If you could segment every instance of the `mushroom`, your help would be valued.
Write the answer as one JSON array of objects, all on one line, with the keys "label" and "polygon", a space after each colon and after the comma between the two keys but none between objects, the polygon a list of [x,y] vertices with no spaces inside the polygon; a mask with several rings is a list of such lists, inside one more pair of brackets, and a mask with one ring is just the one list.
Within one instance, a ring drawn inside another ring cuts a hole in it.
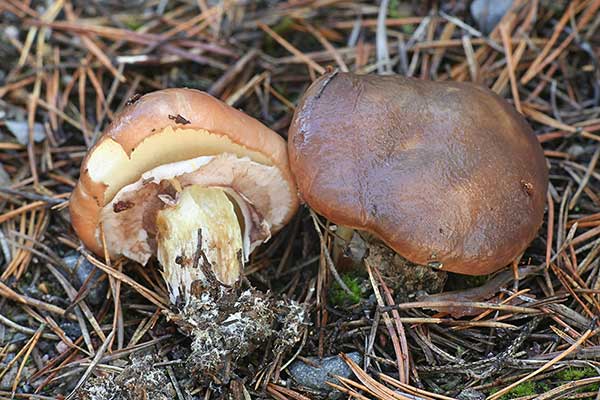
[{"label": "mushroom", "polygon": [[218,281],[221,285],[232,285],[238,281],[244,263],[255,248],[284,226],[297,209],[298,201],[294,181],[289,170],[286,145],[281,137],[254,119],[203,92],[190,89],[167,89],[154,92],[132,100],[116,118],[86,155],[81,166],[80,179],[70,199],[71,218],[74,229],[85,245],[100,257],[104,255],[104,246],[111,257],[124,256],[144,264],[155,254],[163,268],[162,273],[168,287],[171,301],[188,303],[197,282],[202,287]]},{"label": "mushroom", "polygon": [[541,146],[523,117],[501,97],[482,87],[469,83],[425,81],[398,76],[359,75],[334,72],[323,75],[313,83],[301,99],[289,130],[288,145],[291,168],[303,200],[318,213],[337,224],[368,232],[378,237],[400,255],[411,262],[461,274],[482,275],[497,271],[517,258],[534,238],[543,220],[548,177],[548,170]]}]

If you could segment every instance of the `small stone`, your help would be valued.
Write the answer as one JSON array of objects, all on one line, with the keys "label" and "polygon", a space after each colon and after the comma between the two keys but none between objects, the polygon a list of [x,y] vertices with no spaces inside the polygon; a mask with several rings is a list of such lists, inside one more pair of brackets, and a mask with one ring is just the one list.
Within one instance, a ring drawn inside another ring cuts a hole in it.
[{"label": "small stone", "polygon": [[[12,391],[11,390],[18,373],[20,366],[20,359],[6,372],[0,381],[0,390]],[[21,392],[28,379],[33,373],[32,369],[27,365],[21,372],[19,379],[19,384],[16,392]],[[4,371],[9,362],[13,360],[15,355],[14,353],[10,353],[6,358],[3,363],[0,363],[0,371]]]},{"label": "small stone", "polygon": [[75,339],[82,335],[81,329],[78,323],[69,321],[60,324],[60,326],[68,337],[74,340]]},{"label": "small stone", "polygon": [[473,389],[467,388],[460,392],[458,396],[457,397],[458,400],[484,400],[487,396],[481,392],[478,391]]},{"label": "small stone", "polygon": [[578,144],[574,144],[570,146],[569,147],[566,152],[568,153],[571,158],[575,159],[585,154],[586,151],[584,147]]},{"label": "small stone", "polygon": [[513,0],[476,0],[471,3],[470,12],[477,23],[482,33],[486,35],[490,33],[510,8],[512,6]]},{"label": "small stone", "polygon": [[[349,366],[337,355],[320,359],[317,357],[307,357],[308,363],[298,360],[294,362],[289,366],[288,371],[292,378],[299,384],[308,388],[330,392],[335,390],[330,386],[325,383],[327,382],[341,384],[334,376],[339,376],[347,378],[351,378],[353,374]],[[348,357],[358,364],[362,363],[362,356],[359,352],[347,353]]]},{"label": "small stone", "polygon": [[[8,129],[15,137],[20,144],[24,145],[28,144],[29,140],[29,130],[27,121],[7,120],[6,119],[5,124]],[[33,130],[33,137],[35,142],[40,142],[44,140],[46,136],[43,125],[39,123],[34,123]]]},{"label": "small stone", "polygon": [[55,349],[57,353],[62,354],[68,350],[69,348],[69,346],[65,343],[62,341],[58,342],[57,342],[55,346]]},{"label": "small stone", "polygon": [[9,38],[16,40],[18,40],[19,35],[19,31],[20,31],[16,26],[12,25],[8,25],[4,30],[4,35]]},{"label": "small stone", "polygon": [[1,162],[0,165],[0,186],[5,186],[10,185],[11,181],[9,174],[8,174],[4,168],[4,167]]},{"label": "small stone", "polygon": [[[11,390],[13,382],[17,374],[19,366],[16,362],[11,368],[11,369],[6,372],[0,381],[0,390]],[[0,364],[0,370],[4,370],[7,365],[5,365],[14,358],[14,354],[10,354],[5,360],[6,363]]]},{"label": "small stone", "polygon": [[104,301],[108,287],[108,279],[104,278],[106,274],[89,262],[86,258],[75,252],[71,252],[62,258],[68,269],[67,271],[63,271],[64,275],[69,278],[76,290],[79,290],[87,279],[90,274],[95,270],[93,277],[90,280],[87,285],[90,289],[85,301],[92,305],[99,305]]}]

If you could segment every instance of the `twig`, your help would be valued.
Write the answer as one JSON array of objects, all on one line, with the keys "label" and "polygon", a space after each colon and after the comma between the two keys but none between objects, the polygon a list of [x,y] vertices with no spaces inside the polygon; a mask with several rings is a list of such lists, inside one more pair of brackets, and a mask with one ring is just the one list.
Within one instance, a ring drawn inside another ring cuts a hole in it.
[{"label": "twig", "polygon": [[106,339],[97,351],[95,356],[92,361],[71,392],[68,396],[66,396],[65,400],[69,400],[74,398],[78,391],[80,389],[91,374],[93,370],[96,366],[101,360],[106,350],[114,337],[115,331],[113,330],[106,338]]}]

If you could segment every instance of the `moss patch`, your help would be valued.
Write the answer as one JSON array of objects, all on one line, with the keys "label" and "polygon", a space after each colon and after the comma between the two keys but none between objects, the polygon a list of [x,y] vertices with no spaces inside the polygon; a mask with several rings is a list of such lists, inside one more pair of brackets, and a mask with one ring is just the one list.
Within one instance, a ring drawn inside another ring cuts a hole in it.
[{"label": "moss patch", "polygon": [[[599,375],[595,369],[591,367],[582,367],[578,368],[570,367],[560,371],[555,376],[562,381],[561,384],[568,382],[575,381],[587,378],[595,377]],[[600,390],[600,383],[595,383],[578,389],[575,391],[580,393],[585,392],[591,392]]]},{"label": "moss patch", "polygon": [[[513,399],[525,396],[529,396],[533,395],[538,394],[538,384],[533,381],[529,381],[520,384],[507,393],[500,397],[499,400],[506,400]],[[497,388],[495,388],[490,391],[490,394],[494,394],[500,390]]]},{"label": "moss patch", "polygon": [[343,281],[350,290],[351,293],[347,293],[336,281],[333,282],[330,293],[330,302],[335,306],[345,306],[359,303],[362,297],[363,292],[361,288],[361,278],[358,277],[351,274],[343,274],[341,277]]},{"label": "moss patch", "polygon": [[[531,381],[525,382],[517,386],[507,393],[499,398],[499,400],[507,400],[540,394],[548,391],[565,383],[598,376],[597,371],[591,367],[579,367],[575,368],[569,367],[558,372],[551,379],[552,383],[550,385],[549,380],[539,381]],[[596,383],[578,389],[575,391],[579,393],[588,392],[594,392],[600,390],[600,384]],[[488,394],[496,393],[501,389],[497,388],[493,388]]]},{"label": "moss patch", "polygon": [[598,374],[593,367],[574,368],[570,367],[560,371],[556,375],[557,378],[566,381],[572,381],[598,376]]}]

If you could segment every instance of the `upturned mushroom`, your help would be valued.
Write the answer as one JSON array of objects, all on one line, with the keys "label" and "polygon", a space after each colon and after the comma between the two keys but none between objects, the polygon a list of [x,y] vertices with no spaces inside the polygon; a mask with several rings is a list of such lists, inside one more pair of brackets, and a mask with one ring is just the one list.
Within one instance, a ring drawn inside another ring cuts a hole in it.
[{"label": "upturned mushroom", "polygon": [[543,219],[548,177],[548,170],[541,146],[524,118],[502,98],[483,87],[466,83],[425,81],[397,76],[375,76],[333,72],[324,75],[312,84],[300,101],[289,131],[288,144],[291,168],[303,200],[318,213],[337,224],[374,234],[400,255],[411,262],[461,274],[482,275],[499,270],[517,258],[535,237]]},{"label": "upturned mushroom", "polygon": [[255,248],[284,226],[297,209],[298,203],[294,181],[289,170],[286,145],[280,136],[249,116],[200,91],[189,89],[167,89],[154,92],[132,100],[107,129],[83,160],[79,181],[71,197],[70,208],[73,227],[85,245],[102,258],[105,249],[111,257],[124,256],[144,264],[155,254],[163,268],[162,273],[168,286],[171,301],[188,303],[196,285],[205,286],[216,280],[223,285],[231,285],[238,281],[244,263]]}]

